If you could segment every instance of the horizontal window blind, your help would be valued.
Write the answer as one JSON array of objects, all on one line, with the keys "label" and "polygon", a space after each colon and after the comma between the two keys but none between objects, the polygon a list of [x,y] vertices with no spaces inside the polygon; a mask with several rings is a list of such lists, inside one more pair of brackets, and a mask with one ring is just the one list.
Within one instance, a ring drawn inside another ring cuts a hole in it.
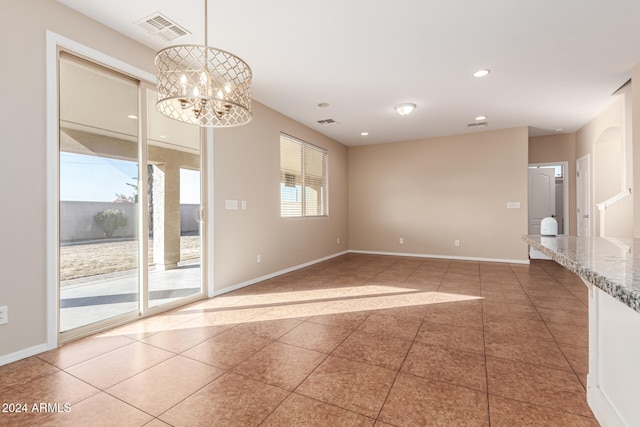
[{"label": "horizontal window blind", "polygon": [[327,216],[327,151],[323,149],[286,135],[282,134],[280,142],[280,177],[281,217]]}]

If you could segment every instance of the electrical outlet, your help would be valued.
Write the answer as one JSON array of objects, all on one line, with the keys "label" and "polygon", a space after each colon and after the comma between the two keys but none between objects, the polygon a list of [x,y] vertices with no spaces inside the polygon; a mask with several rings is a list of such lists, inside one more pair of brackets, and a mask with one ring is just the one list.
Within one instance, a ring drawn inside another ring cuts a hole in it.
[{"label": "electrical outlet", "polygon": [[404,238],[400,238],[399,240],[399,244],[402,244],[400,245],[404,244]]},{"label": "electrical outlet", "polygon": [[7,324],[8,322],[8,307],[6,306],[0,306],[0,325],[3,324]]},{"label": "electrical outlet", "polygon": [[460,246],[460,240],[455,240],[454,243],[455,246],[458,247]]},{"label": "electrical outlet", "polygon": [[337,243],[339,246],[340,242],[340,238],[337,238]]},{"label": "electrical outlet", "polygon": [[257,256],[257,263],[261,263],[262,259],[261,255],[259,253]]}]

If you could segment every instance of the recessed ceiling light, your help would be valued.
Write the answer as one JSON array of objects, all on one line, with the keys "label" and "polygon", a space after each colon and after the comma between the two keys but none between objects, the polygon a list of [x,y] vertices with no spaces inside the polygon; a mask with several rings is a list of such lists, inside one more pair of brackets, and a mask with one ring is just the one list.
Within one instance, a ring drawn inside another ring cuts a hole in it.
[{"label": "recessed ceiling light", "polygon": [[490,72],[490,70],[488,69],[481,69],[473,73],[473,76],[478,78],[487,76]]},{"label": "recessed ceiling light", "polygon": [[162,134],[158,136],[160,137],[158,138],[165,139],[167,138],[167,135]]},{"label": "recessed ceiling light", "polygon": [[367,136],[370,134],[367,132],[361,132],[361,136]]},{"label": "recessed ceiling light", "polygon": [[483,115],[480,115],[475,117],[475,120],[478,121],[486,120],[487,117]]},{"label": "recessed ceiling light", "polygon": [[128,114],[126,117],[129,119],[135,120],[138,119],[137,115],[132,114]]},{"label": "recessed ceiling light", "polygon": [[329,107],[330,104],[326,102],[320,102],[322,103],[318,103],[318,107],[323,108]]},{"label": "recessed ceiling light", "polygon": [[416,105],[412,103],[402,103],[404,104],[399,104],[394,107],[398,114],[403,115],[407,115],[411,113],[416,107]]},{"label": "recessed ceiling light", "polygon": [[564,128],[559,128],[555,129],[555,132],[563,132],[564,130]]}]

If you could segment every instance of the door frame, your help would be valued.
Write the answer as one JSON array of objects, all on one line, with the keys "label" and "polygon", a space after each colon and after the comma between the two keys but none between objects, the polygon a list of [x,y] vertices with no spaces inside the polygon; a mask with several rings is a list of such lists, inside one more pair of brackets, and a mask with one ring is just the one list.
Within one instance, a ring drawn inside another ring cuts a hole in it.
[{"label": "door frame", "polygon": [[569,219],[569,182],[570,178],[569,173],[569,161],[559,161],[557,162],[531,163],[527,167],[537,167],[562,166],[563,170],[563,213],[562,217],[563,223],[563,231],[562,235],[569,235],[569,230],[570,226]]},{"label": "door frame", "polygon": [[[53,32],[47,30],[46,37],[46,174],[47,179],[46,188],[47,199],[46,210],[46,350],[54,349],[62,343],[61,334],[59,330],[59,219],[59,108],[58,104],[59,88],[59,71],[58,62],[59,52],[63,50],[85,58],[97,64],[111,68],[139,80],[138,93],[140,99],[143,86],[147,84],[155,85],[156,79],[155,75]],[[211,228],[206,225],[211,222],[205,205],[213,190],[207,187],[207,169],[211,163],[208,158],[208,153],[205,149],[204,137],[211,132],[200,132],[201,210],[207,217],[201,229],[201,292],[196,296],[149,309],[141,315],[139,310],[134,313],[124,314],[109,321],[102,322],[98,328],[92,329],[81,327],[77,334],[65,334],[64,341],[77,338],[164,311],[207,296],[209,288],[213,286],[208,279],[213,276],[209,267],[206,254],[212,249]],[[145,182],[146,168],[140,168],[142,173],[139,177],[140,182]],[[147,290],[144,285],[140,297],[147,299]],[[145,108],[139,100],[139,110],[144,115]],[[144,160],[146,165],[146,151],[139,160],[140,164]],[[144,231],[145,215],[141,215],[144,224],[138,229]],[[147,270],[146,263],[142,263],[141,273]],[[148,307],[147,300],[142,300],[142,307]],[[146,245],[142,244],[139,249],[142,253]],[[139,134],[139,141],[145,134]],[[139,207],[145,206],[142,202]]]},{"label": "door frame", "polygon": [[[591,184],[591,157],[589,153],[576,160],[576,213],[577,227],[576,234],[577,236],[588,237],[592,235],[593,231],[593,225],[591,215],[592,208],[591,203],[592,196],[591,191],[592,191]],[[588,209],[588,218],[589,222],[587,230],[588,234],[585,236],[581,236],[581,217],[582,213],[580,210],[582,203],[581,194],[586,194],[586,206]],[[581,165],[583,166],[587,173],[586,179],[581,179],[580,174],[582,169]],[[586,187],[585,191],[581,191],[583,186]]]}]

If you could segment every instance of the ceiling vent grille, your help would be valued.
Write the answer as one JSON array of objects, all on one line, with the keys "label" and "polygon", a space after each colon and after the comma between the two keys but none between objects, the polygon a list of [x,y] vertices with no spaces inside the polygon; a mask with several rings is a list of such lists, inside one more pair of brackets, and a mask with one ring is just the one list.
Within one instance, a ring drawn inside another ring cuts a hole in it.
[{"label": "ceiling vent grille", "polygon": [[170,41],[182,36],[187,35],[191,33],[165,16],[157,12],[136,22],[135,23],[153,35],[157,35],[168,41]]},{"label": "ceiling vent grille", "polygon": [[488,122],[485,121],[481,122],[471,123],[466,126],[469,128],[473,128],[484,127],[488,126]]},{"label": "ceiling vent grille", "polygon": [[326,119],[322,120],[319,120],[316,122],[322,125],[327,124],[331,124],[336,123],[335,120],[331,119]]}]

